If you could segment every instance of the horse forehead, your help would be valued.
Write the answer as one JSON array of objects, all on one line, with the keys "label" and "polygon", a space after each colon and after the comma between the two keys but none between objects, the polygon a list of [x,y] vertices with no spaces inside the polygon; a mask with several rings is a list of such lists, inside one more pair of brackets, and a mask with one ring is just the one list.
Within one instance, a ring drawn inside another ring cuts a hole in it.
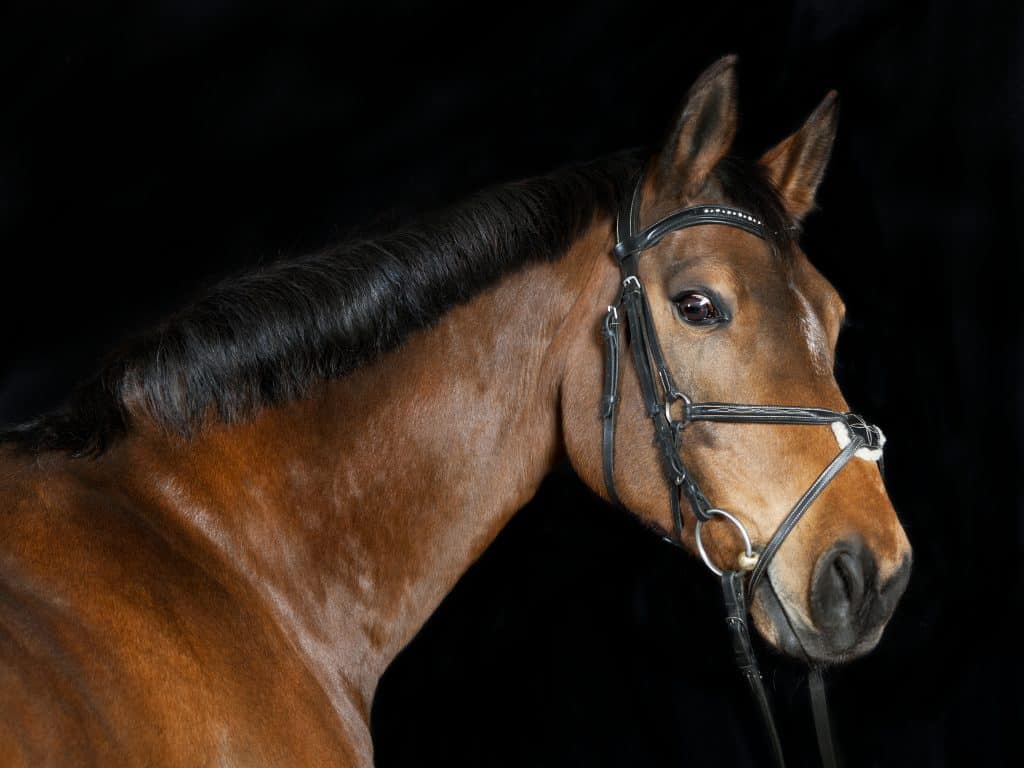
[{"label": "horse forehead", "polygon": [[715,224],[688,228],[671,233],[665,240],[664,257],[670,264],[684,266],[697,262],[707,265],[714,265],[736,276],[740,281],[747,277],[763,283],[778,266],[773,264],[774,259],[769,245],[759,237],[736,227]]}]

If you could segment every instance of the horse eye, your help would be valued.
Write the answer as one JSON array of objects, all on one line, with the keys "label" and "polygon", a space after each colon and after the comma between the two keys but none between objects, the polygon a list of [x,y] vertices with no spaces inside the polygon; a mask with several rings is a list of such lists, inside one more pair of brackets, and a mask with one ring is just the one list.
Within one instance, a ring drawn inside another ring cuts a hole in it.
[{"label": "horse eye", "polygon": [[687,292],[677,297],[674,301],[683,319],[690,323],[699,324],[706,324],[721,321],[722,315],[710,298],[703,294],[695,292]]}]

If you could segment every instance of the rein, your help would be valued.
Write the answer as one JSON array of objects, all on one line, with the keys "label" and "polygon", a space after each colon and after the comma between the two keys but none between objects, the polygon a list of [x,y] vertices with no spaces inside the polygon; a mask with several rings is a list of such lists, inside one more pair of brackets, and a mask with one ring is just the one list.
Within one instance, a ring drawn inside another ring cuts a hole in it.
[{"label": "rein", "polygon": [[[708,568],[720,578],[735,659],[750,688],[765,725],[777,766],[784,768],[785,762],[780,739],[747,626],[748,607],[774,556],[820,494],[850,460],[863,450],[881,453],[884,437],[880,429],[856,415],[824,408],[715,402],[693,402],[676,384],[659,342],[651,310],[638,270],[639,256],[672,232],[699,225],[723,225],[738,228],[766,240],[764,222],[743,210],[721,205],[698,205],[672,213],[644,229],[640,228],[642,173],[618,216],[614,254],[621,272],[621,291],[616,304],[609,306],[601,327],[605,348],[604,390],[602,400],[602,455],[604,480],[612,501],[620,504],[614,476],[616,414],[619,398],[621,326],[628,326],[631,356],[640,384],[644,407],[652,424],[669,493],[673,530],[672,542],[682,546],[684,498],[696,521],[694,533],[698,552]],[[841,450],[801,496],[764,546],[754,546],[741,520],[728,511],[713,506],[683,463],[678,450],[685,426],[698,421],[754,424],[833,425],[838,438],[844,428],[846,441]],[[711,560],[702,543],[702,527],[717,516],[735,526],[745,545],[734,566],[718,568]],[[836,765],[821,669],[812,664],[809,683],[816,733],[823,765],[830,768]],[[681,417],[673,417],[673,405],[681,403]]]}]

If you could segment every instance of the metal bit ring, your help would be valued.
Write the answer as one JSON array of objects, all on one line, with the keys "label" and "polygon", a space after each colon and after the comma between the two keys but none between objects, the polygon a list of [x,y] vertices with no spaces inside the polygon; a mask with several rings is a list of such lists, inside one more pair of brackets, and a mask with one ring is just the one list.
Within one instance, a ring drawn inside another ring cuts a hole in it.
[{"label": "metal bit ring", "polygon": [[[741,570],[752,570],[757,561],[758,555],[753,551],[751,541],[743,524],[732,514],[724,510],[716,508],[711,508],[705,513],[709,516],[720,516],[731,522],[739,532],[743,540],[745,549],[740,556],[739,565]],[[724,572],[712,563],[703,545],[702,538],[702,528],[705,521],[697,520],[695,531],[695,537],[697,549],[703,561],[714,574],[721,576]]]}]

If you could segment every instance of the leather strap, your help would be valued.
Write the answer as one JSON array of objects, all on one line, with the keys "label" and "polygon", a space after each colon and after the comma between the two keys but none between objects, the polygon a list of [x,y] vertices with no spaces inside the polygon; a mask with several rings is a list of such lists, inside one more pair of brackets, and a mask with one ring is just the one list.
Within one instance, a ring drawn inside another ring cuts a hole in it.
[{"label": "leather strap", "polygon": [[688,410],[690,421],[730,422],[741,423],[776,423],[806,425],[827,425],[837,421],[847,421],[847,415],[834,410],[815,407],[805,407],[708,402],[691,404]]},{"label": "leather strap", "polygon": [[658,244],[664,237],[673,232],[693,226],[708,224],[721,224],[742,229],[763,239],[766,233],[761,221],[744,211],[732,207],[717,205],[693,206],[692,207],[675,212],[658,221],[642,231],[635,234],[636,228],[631,228],[627,237],[620,231],[619,241],[614,250],[615,255],[620,261],[631,255],[637,254]]},{"label": "leather strap", "polygon": [[827,485],[853,457],[857,451],[865,445],[863,439],[858,435],[854,435],[850,441],[820,474],[797,502],[781,523],[761,553],[748,581],[748,594],[751,600],[756,593],[756,588],[766,572],[769,564],[785,540]]},{"label": "leather strap", "polygon": [[819,751],[823,768],[839,768],[832,733],[825,686],[821,666],[812,664],[808,679],[808,688]]},{"label": "leather strap", "polygon": [[604,392],[602,399],[603,445],[602,456],[604,480],[610,499],[617,504],[621,504],[614,479],[614,442],[619,382],[619,364],[620,324],[618,306],[609,306],[602,327],[602,335],[605,347]]},{"label": "leather strap", "polygon": [[785,768],[785,761],[781,741],[756,657],[754,653],[747,625],[748,612],[743,581],[744,573],[735,571],[725,571],[721,577],[722,592],[726,610],[726,622],[731,637],[736,665],[746,680],[762,718],[771,747],[776,765],[780,768]]}]

